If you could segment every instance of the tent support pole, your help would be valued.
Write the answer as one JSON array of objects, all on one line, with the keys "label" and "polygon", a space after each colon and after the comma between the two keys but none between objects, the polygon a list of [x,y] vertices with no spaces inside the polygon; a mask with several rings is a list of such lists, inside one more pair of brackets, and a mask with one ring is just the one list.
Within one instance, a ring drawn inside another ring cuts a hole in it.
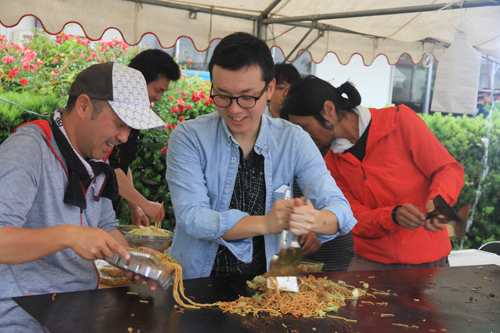
[{"label": "tent support pole", "polygon": [[313,21],[337,19],[373,16],[400,14],[409,13],[416,13],[441,10],[448,10],[465,8],[469,8],[493,6],[500,6],[500,1],[496,0],[471,0],[469,1],[465,1],[461,7],[457,2],[450,5],[446,3],[426,5],[416,6],[400,7],[381,9],[359,11],[323,14],[292,17],[274,18],[268,18],[264,20],[264,24],[269,24],[278,23],[282,24],[287,23],[305,21]]},{"label": "tent support pole", "polygon": [[[320,30],[319,32],[318,30],[318,36],[308,45],[302,50],[301,51],[291,62],[292,65],[304,52],[305,52],[314,44],[321,38],[324,37],[324,31]],[[283,62],[284,64],[286,60],[284,60]]]},{"label": "tent support pole", "polygon": [[314,23],[313,21],[310,28],[308,31],[297,44],[293,49],[286,57],[283,62],[283,63],[287,63],[286,62],[298,48],[302,43],[316,27],[317,23],[315,20]]},{"label": "tent support pole", "polygon": [[256,21],[254,21],[253,31],[254,35],[263,40],[267,40],[267,24],[263,24],[263,20],[268,18],[269,13],[282,1],[280,0],[274,0],[258,17]]},{"label": "tent support pole", "polygon": [[426,93],[423,108],[423,113],[425,114],[429,114],[430,105],[431,89],[432,83],[433,63],[434,62],[432,54],[429,54],[429,64],[427,68],[427,74]]}]

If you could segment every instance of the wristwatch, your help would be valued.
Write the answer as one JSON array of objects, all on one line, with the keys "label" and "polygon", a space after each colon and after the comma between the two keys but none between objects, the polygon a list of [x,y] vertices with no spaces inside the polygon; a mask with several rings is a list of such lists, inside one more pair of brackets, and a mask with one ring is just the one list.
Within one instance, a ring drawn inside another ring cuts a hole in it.
[{"label": "wristwatch", "polygon": [[401,207],[401,205],[399,205],[395,207],[392,211],[391,215],[392,219],[395,223],[399,225],[399,223],[397,221],[396,217],[397,209]]}]

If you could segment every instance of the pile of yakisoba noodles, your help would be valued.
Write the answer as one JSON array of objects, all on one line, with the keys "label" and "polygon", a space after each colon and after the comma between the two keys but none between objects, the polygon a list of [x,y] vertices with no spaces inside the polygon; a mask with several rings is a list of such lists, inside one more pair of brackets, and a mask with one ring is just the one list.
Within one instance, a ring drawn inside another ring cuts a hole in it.
[{"label": "pile of yakisoba noodles", "polygon": [[[366,294],[366,290],[350,287],[341,281],[337,284],[327,278],[303,277],[298,277],[299,289],[298,293],[285,291],[281,291],[277,288],[271,289],[267,288],[267,279],[263,276],[257,276],[251,281],[246,281],[250,288],[262,291],[250,297],[240,296],[238,300],[231,302],[219,302],[212,304],[203,304],[197,303],[185,296],[182,277],[182,267],[171,256],[146,248],[138,248],[148,252],[156,254],[165,266],[168,273],[174,275],[173,292],[174,299],[182,307],[198,309],[204,307],[217,306],[224,311],[244,316],[251,314],[257,317],[260,312],[268,313],[272,316],[280,316],[284,314],[290,314],[296,317],[323,317],[329,312],[335,312],[346,305],[345,299],[355,299]],[[271,286],[276,287],[276,280],[271,277]]]},{"label": "pile of yakisoba noodles", "polygon": [[[247,281],[249,287],[262,291],[250,297],[239,296],[239,299],[233,302],[220,302],[216,304],[224,311],[237,314],[244,316],[250,313],[257,317],[259,312],[264,312],[268,313],[272,316],[280,316],[283,314],[290,314],[296,317],[323,317],[329,312],[336,311],[340,308],[346,305],[345,299],[355,299],[366,294],[365,290],[353,288],[348,289],[344,282],[339,281],[342,285],[337,284],[332,281],[325,278],[316,278],[312,276],[306,277],[298,277],[299,289],[299,293],[285,291],[281,291],[277,288],[271,289],[267,288],[267,282],[265,277],[261,276],[257,276],[251,281]],[[276,287],[276,282],[271,277],[271,285]]]}]

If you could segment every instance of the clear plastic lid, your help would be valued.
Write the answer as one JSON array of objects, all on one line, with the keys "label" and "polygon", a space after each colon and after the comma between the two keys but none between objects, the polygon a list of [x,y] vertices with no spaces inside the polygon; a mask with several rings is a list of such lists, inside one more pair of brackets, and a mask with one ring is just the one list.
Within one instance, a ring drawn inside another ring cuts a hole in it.
[{"label": "clear plastic lid", "polygon": [[109,263],[125,271],[129,271],[141,275],[148,282],[161,287],[166,290],[173,282],[171,275],[167,272],[165,267],[159,258],[154,254],[136,249],[126,248],[130,255],[130,259],[126,260],[117,253],[116,252],[113,258],[106,257],[105,260]]}]

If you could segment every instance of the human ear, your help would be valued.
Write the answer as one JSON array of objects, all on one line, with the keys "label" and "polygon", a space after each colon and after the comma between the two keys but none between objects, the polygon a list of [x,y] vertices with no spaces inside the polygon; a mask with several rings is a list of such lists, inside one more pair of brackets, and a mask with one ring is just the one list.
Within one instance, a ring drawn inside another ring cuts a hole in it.
[{"label": "human ear", "polygon": [[326,100],[324,103],[323,109],[325,114],[331,117],[335,115],[335,111],[336,111],[334,103],[329,100]]},{"label": "human ear", "polygon": [[276,85],[276,79],[274,79],[268,84],[267,93],[266,91],[267,96],[267,100],[269,101],[274,93]]},{"label": "human ear", "polygon": [[92,113],[93,107],[92,102],[89,96],[85,94],[80,94],[82,95],[79,95],[76,102],[75,107],[79,116],[83,117],[86,115],[91,115]]}]

